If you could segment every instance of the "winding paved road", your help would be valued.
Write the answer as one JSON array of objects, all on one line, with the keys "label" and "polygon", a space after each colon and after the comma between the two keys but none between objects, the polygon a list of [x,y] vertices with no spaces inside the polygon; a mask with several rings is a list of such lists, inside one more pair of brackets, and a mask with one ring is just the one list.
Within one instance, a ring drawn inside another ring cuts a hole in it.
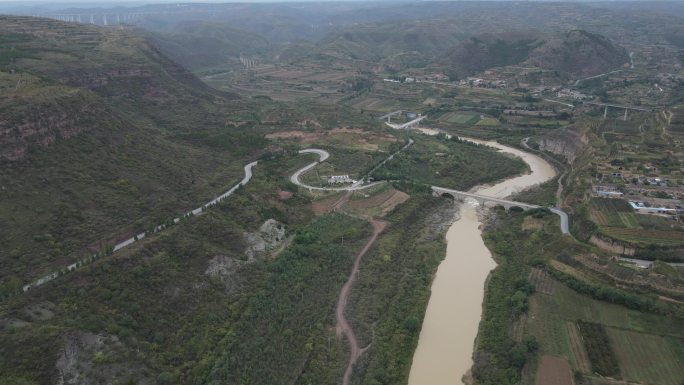
[{"label": "winding paved road", "polygon": [[[202,212],[207,208],[218,203],[232,195],[239,187],[245,185],[250,181],[253,174],[251,169],[259,163],[255,161],[244,166],[244,177],[240,182],[224,193],[210,201],[202,206],[188,212],[181,217],[177,217],[173,219],[173,223],[179,223],[182,217],[186,217],[192,215],[196,215]],[[60,272],[55,271],[27,284],[22,287],[23,292],[42,285],[58,277]],[[143,232],[118,243],[113,247],[112,251],[115,252],[133,244],[137,241],[144,238],[148,232]],[[66,271],[73,271],[82,265],[89,263],[90,259],[83,259],[71,264],[66,267]],[[153,229],[152,234],[167,228],[167,224],[160,224]]]},{"label": "winding paved road", "polygon": [[363,177],[360,180],[349,186],[339,187],[321,187],[311,186],[301,182],[299,178],[303,174],[329,158],[330,154],[326,151],[321,149],[306,149],[298,151],[301,154],[313,153],[319,155],[319,160],[308,165],[294,173],[290,179],[292,183],[310,190],[327,191],[355,191],[365,189],[379,184],[383,182],[375,182],[368,184],[363,184],[363,181],[375,171],[382,166],[388,161],[393,159],[395,155],[403,151],[407,148],[414,144],[414,139],[409,138],[408,143],[377,165]]},{"label": "winding paved road", "polygon": [[329,191],[352,191],[365,189],[371,187],[380,183],[381,182],[376,182],[364,185],[362,184],[362,180],[354,183],[350,186],[340,187],[318,187],[309,185],[302,182],[299,179],[302,174],[308,171],[327,159],[330,155],[327,151],[319,149],[307,149],[298,151],[300,154],[313,153],[318,154],[320,158],[319,161],[314,162],[295,172],[290,179],[292,183],[310,190]]},{"label": "winding paved road", "polygon": [[[340,191],[353,191],[366,189],[382,182],[378,182],[367,184],[362,184],[364,178],[350,186],[335,188],[309,186],[299,181],[299,177],[304,173],[322,162],[328,159],[330,155],[327,151],[319,149],[307,149],[299,151],[300,154],[313,153],[319,155],[319,161],[311,163],[294,173],[290,178],[292,182],[298,185],[311,190]],[[202,213],[207,208],[216,204],[232,195],[238,188],[247,184],[251,179],[253,174],[252,169],[259,163],[255,161],[244,166],[244,177],[240,182],[224,193],[203,205],[182,215],[181,217],[177,217],[172,220],[174,224],[180,222],[182,218]],[[22,287],[23,292],[42,285],[51,281],[59,276],[61,269],[50,273],[34,281],[27,284]],[[144,238],[149,232],[143,232],[118,243],[113,247],[112,251],[115,252],[127,247]],[[91,262],[90,258],[86,258],[66,266],[65,271],[73,271],[77,269],[81,266]],[[374,171],[397,154],[412,145],[415,142],[410,138],[407,144],[375,167],[369,174]],[[160,224],[153,229],[150,233],[155,233],[168,227],[168,224]]]}]

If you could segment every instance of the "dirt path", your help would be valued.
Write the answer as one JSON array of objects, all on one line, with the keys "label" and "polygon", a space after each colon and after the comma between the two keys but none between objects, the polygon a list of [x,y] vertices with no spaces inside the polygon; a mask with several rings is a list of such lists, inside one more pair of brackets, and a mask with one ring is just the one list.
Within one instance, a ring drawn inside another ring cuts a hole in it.
[{"label": "dirt path", "polygon": [[344,314],[347,301],[351,287],[359,271],[360,261],[374,243],[379,235],[385,228],[386,222],[373,219],[369,221],[373,227],[373,235],[357,255],[353,267],[348,279],[341,289],[336,309],[336,317],[337,321],[336,330],[338,337],[344,334],[346,337],[350,346],[350,356],[347,367],[344,373],[342,385],[348,385],[349,383],[353,367],[356,362],[362,353],[362,349],[359,346],[358,341],[352,328]]}]

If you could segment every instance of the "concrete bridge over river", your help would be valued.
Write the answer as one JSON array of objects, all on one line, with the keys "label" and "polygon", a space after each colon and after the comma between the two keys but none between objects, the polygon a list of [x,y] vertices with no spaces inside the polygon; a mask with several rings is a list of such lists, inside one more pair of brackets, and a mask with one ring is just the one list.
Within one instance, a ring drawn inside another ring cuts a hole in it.
[{"label": "concrete bridge over river", "polygon": [[464,200],[467,198],[475,199],[480,205],[484,206],[485,203],[492,203],[503,206],[507,210],[513,207],[518,207],[525,211],[532,209],[542,208],[546,208],[560,217],[560,225],[562,234],[569,234],[569,222],[567,214],[561,210],[556,208],[550,208],[542,206],[492,197],[435,186],[431,186],[434,196],[450,197],[454,199]]}]

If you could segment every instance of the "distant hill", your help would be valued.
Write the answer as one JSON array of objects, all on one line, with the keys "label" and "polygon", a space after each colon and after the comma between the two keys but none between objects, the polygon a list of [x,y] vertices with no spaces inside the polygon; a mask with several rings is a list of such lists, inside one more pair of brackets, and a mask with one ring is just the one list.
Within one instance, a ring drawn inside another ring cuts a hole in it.
[{"label": "distant hill", "polygon": [[280,56],[281,60],[295,63],[310,60],[332,63],[347,63],[353,65],[365,62],[375,66],[378,71],[397,71],[428,67],[439,67],[454,78],[461,78],[494,67],[524,63],[558,71],[569,76],[590,76],[618,68],[629,60],[626,51],[604,36],[575,29],[564,33],[551,33],[505,23],[497,25],[489,21],[467,20],[460,18],[446,18],[444,19],[417,20],[389,23],[361,24],[330,33],[316,43],[296,44],[287,47]]},{"label": "distant hill", "polygon": [[464,25],[453,23],[448,20],[422,20],[412,21],[360,24],[330,33],[314,44],[294,44],[284,49],[280,56],[280,60],[294,63],[306,60],[314,60],[323,62],[354,63],[360,63],[365,62],[381,70],[400,70],[408,68],[417,68],[431,65],[438,56],[443,53],[445,48],[458,43],[464,36]]},{"label": "distant hill", "polygon": [[240,65],[239,58],[242,53],[252,57],[265,54],[270,46],[269,42],[262,36],[232,27],[226,24],[217,22],[190,22],[178,26],[170,32],[163,32],[149,33],[149,37],[160,50],[176,62],[192,70],[205,70],[214,67],[222,67]]},{"label": "distant hill", "polygon": [[574,30],[558,34],[525,33],[493,35],[489,34],[473,36],[459,43],[448,55],[445,62],[453,72],[461,76],[473,73],[494,67],[523,63],[546,69],[555,70],[570,76],[592,76],[619,68],[630,60],[626,50],[603,36],[579,30]]},{"label": "distant hill", "polygon": [[528,62],[542,68],[556,70],[578,76],[591,76],[617,69],[629,62],[629,56],[626,50],[605,37],[600,35],[581,30],[573,30],[550,38],[533,50],[529,55]]},{"label": "distant hill", "polygon": [[463,77],[489,68],[514,64],[526,60],[531,51],[540,44],[539,34],[529,33],[486,34],[469,37],[455,45],[441,61],[449,70],[451,77]]}]

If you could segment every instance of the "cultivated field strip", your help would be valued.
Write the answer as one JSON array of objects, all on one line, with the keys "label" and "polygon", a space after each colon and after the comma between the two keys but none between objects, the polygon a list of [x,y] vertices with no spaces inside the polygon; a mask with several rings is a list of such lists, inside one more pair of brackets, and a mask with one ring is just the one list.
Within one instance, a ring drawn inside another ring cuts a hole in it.
[{"label": "cultivated field strip", "polygon": [[583,373],[591,373],[591,365],[584,347],[584,344],[578,330],[576,323],[568,321],[566,324],[569,340],[569,346],[576,369]]},{"label": "cultivated field strip", "polygon": [[534,268],[530,273],[528,278],[534,287],[537,292],[549,295],[553,295],[555,290],[555,285],[554,281],[549,274],[542,269],[538,268]]}]

